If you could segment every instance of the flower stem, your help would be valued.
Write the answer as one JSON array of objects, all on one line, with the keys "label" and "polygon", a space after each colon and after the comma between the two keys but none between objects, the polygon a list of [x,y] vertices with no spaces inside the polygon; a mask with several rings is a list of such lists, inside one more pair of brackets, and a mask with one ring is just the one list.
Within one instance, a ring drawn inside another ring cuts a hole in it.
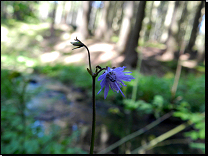
[{"label": "flower stem", "polygon": [[90,53],[88,47],[85,45],[83,46],[87,49],[88,53],[89,65],[89,66],[91,73],[93,73],[92,70],[91,66]]},{"label": "flower stem", "polygon": [[92,128],[91,141],[90,154],[93,154],[94,145],[95,135],[95,130],[96,116],[95,101],[95,82],[96,76],[92,76],[92,97],[93,109],[92,124]]}]

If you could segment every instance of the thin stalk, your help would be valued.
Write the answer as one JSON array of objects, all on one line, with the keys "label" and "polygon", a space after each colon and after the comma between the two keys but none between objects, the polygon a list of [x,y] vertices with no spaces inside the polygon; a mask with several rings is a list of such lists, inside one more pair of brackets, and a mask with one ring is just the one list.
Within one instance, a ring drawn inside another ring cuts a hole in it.
[{"label": "thin stalk", "polygon": [[182,44],[181,45],[179,55],[177,67],[174,81],[171,91],[171,101],[172,101],[174,100],[178,85],[179,79],[180,79],[181,71],[182,67],[180,61],[180,56],[184,53],[186,46],[186,37],[189,31],[187,31],[186,26],[185,29],[186,30],[184,35]]},{"label": "thin stalk", "polygon": [[92,70],[91,65],[90,53],[88,47],[85,45],[83,46],[87,49],[88,53],[89,66],[91,73],[93,74]]},{"label": "thin stalk", "polygon": [[134,85],[132,93],[132,100],[135,101],[136,99],[138,84],[139,76],[140,72],[142,59],[142,56],[143,46],[141,52],[140,50],[138,55],[139,55],[137,66],[136,69],[138,72],[136,72],[135,84]]},{"label": "thin stalk", "polygon": [[176,97],[175,96],[177,89],[178,84],[180,77],[182,67],[180,63],[180,56],[184,53],[185,49],[185,44],[186,46],[185,40],[184,40],[181,46],[181,49],[179,55],[178,63],[176,71],[176,73],[173,85],[171,91],[172,96],[171,98],[172,100]]},{"label": "thin stalk", "polygon": [[93,109],[92,124],[92,128],[91,141],[90,154],[93,154],[94,145],[95,135],[95,131],[96,117],[95,101],[95,82],[96,76],[92,76],[92,97]]}]

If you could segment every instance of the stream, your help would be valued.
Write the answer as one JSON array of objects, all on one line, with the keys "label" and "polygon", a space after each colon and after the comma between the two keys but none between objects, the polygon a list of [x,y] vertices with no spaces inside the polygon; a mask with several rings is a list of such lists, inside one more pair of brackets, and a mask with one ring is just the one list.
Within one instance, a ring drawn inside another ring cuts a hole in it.
[{"label": "stream", "polygon": [[[91,100],[86,92],[82,89],[71,86],[67,86],[58,81],[51,78],[48,78],[42,75],[34,75],[32,80],[27,87],[27,92],[37,92],[27,104],[27,115],[30,115],[34,117],[35,121],[31,126],[33,133],[37,133],[35,130],[38,126],[41,130],[37,135],[41,137],[50,133],[53,124],[61,128],[61,135],[65,135],[69,136],[74,132],[78,130],[80,131],[79,135],[74,144],[87,152],[89,152],[90,147],[92,112]],[[122,109],[121,107],[106,103],[103,101],[96,101],[96,137],[94,151],[96,154],[122,138],[140,129],[154,121],[149,115],[141,116],[136,112],[131,113]],[[128,153],[133,150],[148,142],[152,139],[164,133],[177,126],[178,124],[163,122],[160,125],[129,141],[109,152],[113,154]],[[146,154],[176,154],[199,153],[196,149],[192,149],[186,144],[172,144],[172,145],[157,147],[147,151]],[[182,134],[180,133],[172,137],[172,139],[183,138]]]}]

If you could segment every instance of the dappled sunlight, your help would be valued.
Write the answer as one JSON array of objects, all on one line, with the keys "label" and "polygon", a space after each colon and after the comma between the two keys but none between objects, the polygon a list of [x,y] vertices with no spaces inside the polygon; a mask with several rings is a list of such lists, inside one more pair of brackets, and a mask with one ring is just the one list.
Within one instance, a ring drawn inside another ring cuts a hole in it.
[{"label": "dappled sunlight", "polygon": [[185,61],[181,61],[181,65],[188,68],[193,68],[197,66],[197,61],[193,60],[189,60]]},{"label": "dappled sunlight", "polygon": [[67,39],[66,41],[62,41],[58,43],[54,46],[54,49],[58,51],[59,50],[64,50],[67,46],[71,45],[69,41]]},{"label": "dappled sunlight", "polygon": [[60,55],[60,52],[56,51],[52,52],[48,52],[41,55],[40,56],[41,61],[44,63],[52,62],[56,60],[57,60]]},{"label": "dappled sunlight", "polygon": [[2,26],[1,27],[1,42],[7,42],[8,38],[7,36],[8,34],[8,29]]},{"label": "dappled sunlight", "polygon": [[64,60],[65,63],[75,63],[80,62],[80,63],[84,60],[85,60],[87,55],[83,53],[78,53],[80,54],[74,54],[70,56],[65,57]]},{"label": "dappled sunlight", "polygon": [[160,56],[156,56],[156,59],[160,61],[170,61],[174,59],[174,56],[172,52],[170,51],[166,51],[166,53],[164,53],[164,54]]}]

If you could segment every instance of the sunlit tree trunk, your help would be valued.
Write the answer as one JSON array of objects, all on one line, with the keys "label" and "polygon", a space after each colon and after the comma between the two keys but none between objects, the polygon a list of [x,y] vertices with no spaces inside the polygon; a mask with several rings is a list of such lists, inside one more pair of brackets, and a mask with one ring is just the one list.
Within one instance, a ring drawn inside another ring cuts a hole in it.
[{"label": "sunlit tree trunk", "polygon": [[57,2],[54,2],[52,16],[52,20],[51,18],[52,22],[51,20],[51,26],[50,30],[51,36],[54,36],[54,29],[55,19],[55,15],[57,7]]},{"label": "sunlit tree trunk", "polygon": [[101,20],[98,27],[95,32],[95,37],[100,39],[105,37],[105,35],[108,29],[108,24],[107,19],[110,6],[110,1],[104,1],[104,6],[102,10],[102,15]]},{"label": "sunlit tree trunk", "polygon": [[65,4],[64,12],[63,17],[64,24],[65,23],[69,24],[70,23],[68,19],[71,8],[71,4],[72,2],[71,1],[67,1]]},{"label": "sunlit tree trunk", "polygon": [[202,0],[201,3],[200,1],[195,15],[195,16],[193,24],[193,29],[192,27],[191,35],[189,41],[189,42],[186,49],[189,51],[192,51],[192,49],[195,44],[196,39],[199,29],[199,24],[201,23],[200,19],[201,21],[201,11],[203,7],[204,3]]},{"label": "sunlit tree trunk", "polygon": [[122,22],[120,31],[119,36],[119,40],[116,45],[116,48],[119,53],[123,53],[127,44],[131,30],[131,23],[133,16],[134,10],[134,6],[135,2],[133,1],[126,1],[125,3],[124,14]]},{"label": "sunlit tree trunk", "polygon": [[150,32],[152,28],[152,22],[151,18],[152,16],[152,12],[154,1],[152,1],[148,2],[147,1],[147,6],[148,4],[149,3],[149,7],[150,6],[148,10],[148,15],[147,16],[148,20],[145,31],[144,37],[144,41],[148,41],[149,40]]},{"label": "sunlit tree trunk", "polygon": [[168,7],[164,23],[164,27],[165,25],[164,30],[161,38],[161,42],[165,42],[167,40],[168,36],[168,29],[169,29],[171,24],[171,20],[173,16],[174,12],[175,2],[173,1],[169,1]]},{"label": "sunlit tree trunk", "polygon": [[158,7],[161,5],[161,1],[155,1],[154,0],[153,5],[151,16],[151,19],[150,19],[152,23],[151,25],[152,29],[151,29],[152,31],[150,33],[150,40],[155,40],[156,38],[156,34],[158,30],[157,28],[158,24],[158,20],[160,17],[159,18],[159,13],[158,9],[159,11]]},{"label": "sunlit tree trunk", "polygon": [[58,4],[55,16],[55,22],[56,24],[60,24],[62,21],[62,16],[64,12],[64,7],[65,3],[64,5],[65,1],[60,1]]},{"label": "sunlit tree trunk", "polygon": [[[179,46],[177,41],[176,39],[176,35],[178,32],[178,28],[177,17],[176,17],[179,5],[179,1],[175,1],[174,8],[172,16],[170,25],[168,31],[168,37],[165,43],[167,47],[165,54],[163,54],[162,58],[164,61],[173,60],[174,58],[174,52],[178,50]],[[171,3],[173,2],[168,2]]]},{"label": "sunlit tree trunk", "polygon": [[136,21],[134,27],[132,31],[126,47],[125,50],[126,48],[124,55],[125,53],[125,58],[123,64],[127,66],[134,67],[136,67],[137,64],[138,54],[136,51],[137,45],[138,47],[138,42],[140,34],[140,33],[142,26],[142,22],[145,16],[145,11],[146,1],[140,1],[138,8],[137,14],[136,17]]},{"label": "sunlit tree trunk", "polygon": [[79,20],[78,31],[80,34],[79,39],[82,40],[84,40],[88,38],[89,36],[89,31],[88,27],[90,15],[89,17],[91,9],[91,8],[90,4],[91,6],[91,1],[83,1],[82,4],[83,11],[82,14],[82,19],[80,22]]},{"label": "sunlit tree trunk", "polygon": [[178,27],[177,40],[179,44],[180,46],[185,38],[184,38],[185,36],[184,35],[186,31],[186,27],[187,29],[186,25],[188,24],[186,24],[188,17],[188,12],[187,7],[188,1],[184,1],[182,2],[182,6],[181,10],[182,9],[181,13],[180,17],[181,16],[180,20],[178,22]]},{"label": "sunlit tree trunk", "polygon": [[122,7],[124,3],[124,1],[116,1],[115,7],[114,10],[115,10],[114,15],[115,15],[113,19],[112,26],[113,32],[117,35],[119,34],[120,26],[121,25],[120,22],[122,21],[123,13],[122,14],[123,10],[123,7]]}]

